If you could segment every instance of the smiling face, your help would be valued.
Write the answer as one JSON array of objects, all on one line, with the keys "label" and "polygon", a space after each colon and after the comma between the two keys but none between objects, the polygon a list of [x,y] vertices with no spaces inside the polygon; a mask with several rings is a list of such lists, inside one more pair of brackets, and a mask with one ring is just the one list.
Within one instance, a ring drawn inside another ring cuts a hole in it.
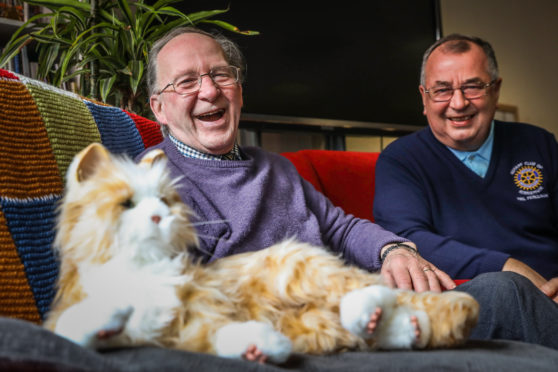
[{"label": "smiling face", "polygon": [[470,43],[471,48],[467,51],[460,53],[445,52],[443,44],[432,52],[426,63],[425,70],[425,86],[419,86],[424,107],[423,113],[427,116],[428,121],[434,135],[440,142],[454,149],[462,151],[472,151],[478,149],[488,136],[498,100],[501,78],[486,90],[486,95],[479,98],[467,100],[459,89],[455,90],[452,99],[447,102],[434,102],[425,90],[433,87],[444,86],[456,88],[469,83],[489,83],[491,79],[488,69],[488,59],[482,49],[474,43]]},{"label": "smiling face", "polygon": [[[168,125],[171,134],[187,145],[202,152],[213,154],[223,154],[229,152],[233,147],[236,139],[242,104],[242,88],[240,83],[224,87],[217,87],[208,76],[203,76],[201,87],[198,92],[183,96],[175,93],[171,87],[167,88],[164,93],[151,95],[150,102],[151,107],[159,123]],[[168,84],[189,73],[205,74],[215,67],[228,65],[220,45],[209,36],[196,33],[185,33],[174,38],[163,47],[157,56],[157,92]]]}]

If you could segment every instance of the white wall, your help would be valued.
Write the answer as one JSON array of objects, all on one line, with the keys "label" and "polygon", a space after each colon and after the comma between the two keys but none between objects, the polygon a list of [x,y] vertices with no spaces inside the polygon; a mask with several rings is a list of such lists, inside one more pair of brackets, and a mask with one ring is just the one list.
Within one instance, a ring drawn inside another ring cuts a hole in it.
[{"label": "white wall", "polygon": [[499,103],[517,106],[519,120],[541,126],[552,132],[558,137],[558,0],[440,0],[441,8],[443,36],[455,32],[478,36],[490,42],[495,50],[503,82]]}]

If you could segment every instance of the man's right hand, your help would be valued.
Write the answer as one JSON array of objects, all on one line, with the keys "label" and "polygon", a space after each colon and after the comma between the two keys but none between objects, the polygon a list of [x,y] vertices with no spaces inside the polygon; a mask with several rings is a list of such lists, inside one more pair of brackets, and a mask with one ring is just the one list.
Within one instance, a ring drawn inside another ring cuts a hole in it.
[{"label": "man's right hand", "polygon": [[[423,258],[418,253],[414,254],[404,249],[399,249],[389,254],[383,264],[381,269],[381,273],[387,285],[394,288],[398,288],[420,292],[428,291],[439,292],[445,289],[451,289],[455,288],[455,284],[448,274],[438,268],[434,265]],[[413,243],[408,242],[412,247],[416,249]]]}]

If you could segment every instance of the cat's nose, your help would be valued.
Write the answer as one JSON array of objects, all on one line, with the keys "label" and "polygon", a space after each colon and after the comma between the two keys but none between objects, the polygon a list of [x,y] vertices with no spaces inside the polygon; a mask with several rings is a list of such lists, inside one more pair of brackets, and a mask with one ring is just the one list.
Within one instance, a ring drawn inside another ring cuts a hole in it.
[{"label": "cat's nose", "polygon": [[161,222],[161,217],[158,215],[153,215],[152,217],[151,215],[151,219],[155,224],[159,224],[160,220]]}]

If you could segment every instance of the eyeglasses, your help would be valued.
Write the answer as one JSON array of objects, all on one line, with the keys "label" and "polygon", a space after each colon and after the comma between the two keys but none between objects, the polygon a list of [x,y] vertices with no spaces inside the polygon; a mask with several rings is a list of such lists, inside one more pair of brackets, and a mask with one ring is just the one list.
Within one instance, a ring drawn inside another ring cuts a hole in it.
[{"label": "eyeglasses", "polygon": [[494,80],[488,83],[472,83],[463,85],[459,87],[455,88],[448,86],[439,86],[431,88],[425,91],[425,93],[428,93],[431,99],[436,102],[446,102],[451,100],[453,96],[455,90],[460,90],[465,98],[469,100],[477,99],[487,94],[487,89],[494,84],[497,80]]},{"label": "eyeglasses", "polygon": [[159,94],[164,93],[168,87],[172,86],[175,93],[182,95],[186,95],[195,93],[199,91],[201,87],[203,77],[207,76],[211,79],[213,83],[219,87],[229,86],[237,83],[239,79],[239,74],[240,68],[233,66],[220,66],[212,68],[208,73],[203,74],[191,73],[180,77],[174,82],[168,84],[157,93]]}]

